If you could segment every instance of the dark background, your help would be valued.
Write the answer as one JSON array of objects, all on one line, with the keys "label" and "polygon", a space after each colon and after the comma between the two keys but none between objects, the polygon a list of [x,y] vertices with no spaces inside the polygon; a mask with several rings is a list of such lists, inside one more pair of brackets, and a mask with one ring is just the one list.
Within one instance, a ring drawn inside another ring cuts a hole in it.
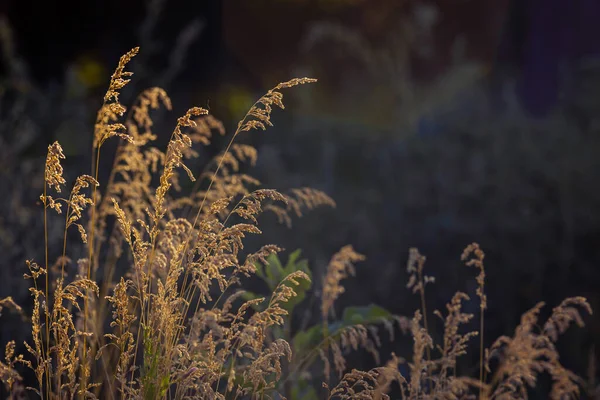
[{"label": "dark background", "polygon": [[[522,313],[544,299],[549,310],[567,296],[582,295],[600,312],[600,23],[599,0],[345,0],[161,1],[0,1],[2,59],[0,81],[0,297],[10,295],[26,306],[29,297],[22,279],[26,259],[43,259],[41,209],[35,205],[41,189],[43,161],[48,144],[58,139],[65,149],[67,176],[89,173],[89,154],[94,117],[119,56],[138,44],[142,50],[132,65],[135,77],[123,96],[124,105],[146,86],[163,86],[172,97],[175,111],[159,116],[159,142],[166,144],[176,117],[193,105],[206,107],[231,130],[254,100],[275,84],[295,76],[315,76],[320,82],[285,92],[287,111],[274,113],[272,129],[242,139],[259,149],[259,163],[251,172],[266,186],[282,190],[308,185],[328,192],[338,202],[337,210],[319,210],[296,222],[291,231],[265,218],[261,243],[275,242],[288,249],[302,248],[317,276],[323,272],[331,255],[346,243],[368,256],[337,305],[377,303],[396,313],[411,316],[419,301],[405,289],[407,248],[417,245],[428,258],[427,271],[438,279],[428,290],[428,306],[441,309],[456,290],[467,291],[473,299],[466,308],[476,313],[474,270],[464,267],[459,260],[463,247],[476,240],[486,252],[488,302],[486,344],[501,334],[511,334]],[[584,376],[590,359],[599,355],[600,318],[592,316],[584,329],[572,329],[561,343],[563,363]],[[22,329],[18,320],[10,317],[0,324],[0,346]],[[409,357],[410,338],[386,345],[384,349]],[[223,147],[218,140],[202,152],[198,166]]]}]

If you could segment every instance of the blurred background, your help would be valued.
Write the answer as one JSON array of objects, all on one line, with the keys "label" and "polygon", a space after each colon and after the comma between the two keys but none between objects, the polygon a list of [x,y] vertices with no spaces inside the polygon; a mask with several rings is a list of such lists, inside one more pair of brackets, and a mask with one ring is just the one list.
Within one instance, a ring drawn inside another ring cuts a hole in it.
[{"label": "blurred background", "polygon": [[[24,260],[43,258],[43,229],[38,197],[42,190],[44,156],[49,143],[59,139],[66,152],[66,174],[71,180],[89,169],[93,122],[112,72],[122,54],[138,44],[142,50],[131,66],[134,76],[121,101],[126,105],[145,87],[163,86],[173,99],[174,111],[156,116],[160,142],[165,146],[177,118],[193,105],[208,108],[231,132],[253,102],[276,83],[299,75],[319,78],[319,83],[286,91],[286,111],[273,113],[274,128],[242,138],[258,148],[259,162],[250,172],[267,187],[284,190],[304,185],[324,190],[338,202],[337,210],[321,209],[295,221],[292,230],[276,224],[275,218],[264,217],[260,243],[276,242],[290,251],[300,247],[317,277],[322,274],[332,254],[347,243],[367,256],[338,303],[345,305],[378,304],[397,314],[411,316],[420,303],[406,288],[408,247],[416,246],[428,257],[426,272],[438,281],[428,288],[428,306],[441,310],[457,289],[472,295],[466,310],[477,313],[475,271],[459,261],[463,247],[476,240],[486,252],[488,306],[486,325],[486,345],[501,334],[511,335],[522,313],[544,299],[549,311],[567,296],[586,296],[597,314],[586,319],[586,329],[571,329],[561,342],[563,364],[585,377],[589,363],[600,355],[600,146],[600,0],[305,0],[201,1],[167,0],[39,1],[0,0],[0,298],[11,294],[19,304],[28,305]],[[16,317],[0,321],[0,345],[19,332],[27,334]],[[402,353],[412,345],[409,336],[384,345],[383,351]],[[224,147],[219,140],[201,151],[198,168]],[[61,240],[61,227],[57,225],[51,240]],[[106,171],[113,160],[105,156]],[[476,369],[477,350],[471,364]]]}]

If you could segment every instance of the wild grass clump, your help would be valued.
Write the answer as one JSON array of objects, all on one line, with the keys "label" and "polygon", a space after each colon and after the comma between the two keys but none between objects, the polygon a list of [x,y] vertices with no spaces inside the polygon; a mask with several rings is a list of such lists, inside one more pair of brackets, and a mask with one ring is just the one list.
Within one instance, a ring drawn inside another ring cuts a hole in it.
[{"label": "wild grass clump", "polygon": [[[483,252],[476,243],[466,248],[462,260],[477,269],[480,330],[463,332],[474,316],[461,310],[469,295],[458,291],[447,305],[445,313],[434,311],[444,328],[441,345],[434,342],[426,304],[425,286],[435,281],[424,273],[425,257],[412,248],[407,269],[411,277],[407,287],[420,295],[421,307],[411,319],[396,317],[375,306],[347,308],[340,319],[333,313],[335,302],[344,292],[343,281],[355,273],[355,265],[366,258],[347,245],[332,257],[322,282],[319,322],[294,334],[289,328],[290,316],[311,286],[311,270],[293,254],[285,268],[275,255],[284,249],[270,243],[251,253],[244,249],[245,237],[259,234],[258,217],[265,212],[273,212],[279,221],[290,225],[292,217],[321,206],[335,206],[334,200],[316,189],[301,188],[285,193],[256,187],[261,183],[241,171],[240,163],[255,164],[257,150],[236,140],[242,133],[269,128],[274,108],[284,108],[283,90],[316,81],[309,78],[297,78],[279,84],[258,99],[238,124],[225,149],[197,175],[185,164],[197,154],[194,145],[209,145],[214,134],[225,135],[223,125],[202,108],[193,107],[178,119],[165,152],[154,146],[152,111],[162,107],[171,109],[170,99],[162,89],[153,88],[143,91],[129,110],[119,102],[120,91],[129,83],[132,74],[125,69],[138,52],[137,47],[122,57],[112,77],[94,126],[91,174],[77,177],[69,192],[61,163],[66,158],[58,141],[48,146],[42,200],[46,253],[42,263],[27,261],[32,300],[31,339],[24,343],[27,355],[17,354],[15,340],[6,344],[5,361],[0,363],[0,377],[11,397],[24,393],[23,367],[31,369],[36,380],[27,389],[45,399],[100,398],[186,399],[267,398],[388,398],[389,390],[397,390],[403,398],[463,398],[476,394],[485,399],[525,398],[541,372],[548,373],[554,382],[551,395],[555,399],[579,395],[579,379],[560,365],[555,342],[572,322],[583,325],[580,309],[592,312],[584,298],[570,298],[557,307],[540,329],[537,318],[543,302],[525,314],[513,337],[501,337],[488,349],[484,348],[485,273]],[[347,370],[346,352],[364,348],[379,364],[380,326],[394,339],[395,324],[411,335],[414,342],[408,376],[401,375],[399,365],[405,361],[393,354],[387,363],[370,371]],[[479,379],[457,376],[457,359],[466,353],[471,338],[480,335]],[[119,140],[110,174],[105,184],[99,180],[101,151],[107,140]],[[62,249],[48,248],[49,213],[64,215]],[[244,279],[255,275],[266,281],[270,292],[263,296],[240,290]],[[73,262],[69,253],[70,230],[75,228],[86,247],[86,256]],[[196,183],[191,194],[181,195],[181,175]],[[0,300],[0,313],[4,307],[23,312],[10,298]],[[330,384],[332,370],[339,376],[337,385]]]}]

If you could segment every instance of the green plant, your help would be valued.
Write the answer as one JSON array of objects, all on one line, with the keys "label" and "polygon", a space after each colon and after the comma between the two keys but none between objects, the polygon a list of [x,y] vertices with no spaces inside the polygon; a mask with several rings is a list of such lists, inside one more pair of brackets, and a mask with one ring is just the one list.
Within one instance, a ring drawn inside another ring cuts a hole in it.
[{"label": "green plant", "polygon": [[[323,319],[310,326],[303,326],[295,332],[291,332],[291,319],[311,288],[313,275],[308,265],[308,261],[300,258],[301,250],[296,250],[290,254],[286,263],[282,263],[277,254],[273,254],[266,258],[265,263],[256,263],[256,275],[266,283],[269,292],[274,291],[279,283],[291,274],[298,272],[305,273],[311,280],[303,280],[295,289],[297,295],[283,306],[288,314],[282,329],[277,327],[271,331],[273,340],[282,339],[292,344],[292,358],[277,390],[291,399],[307,399],[317,398],[314,381],[309,371],[314,371],[317,363],[325,364],[321,367],[329,381],[329,351],[333,353],[336,371],[341,376],[345,370],[343,352],[353,349],[357,350],[359,346],[369,351],[378,362],[380,356],[375,346],[379,341],[376,325],[384,325],[393,339],[394,322],[398,322],[401,327],[405,327],[405,320],[376,305],[362,306],[350,306],[343,309],[341,318],[330,320],[329,315],[336,297],[344,291],[339,281],[348,275],[344,272],[348,267],[353,275],[352,260],[358,261],[364,258],[353,251],[351,247],[347,246],[334,256],[328,268],[328,273],[323,283],[325,294],[322,301]],[[249,300],[260,298],[258,294],[244,291],[244,298]],[[311,300],[315,299],[313,292]]]}]

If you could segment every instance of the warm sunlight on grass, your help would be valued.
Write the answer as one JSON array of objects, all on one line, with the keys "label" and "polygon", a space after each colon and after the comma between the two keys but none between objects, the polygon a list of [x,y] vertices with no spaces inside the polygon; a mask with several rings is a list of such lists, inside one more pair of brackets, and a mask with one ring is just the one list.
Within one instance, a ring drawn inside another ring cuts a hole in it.
[{"label": "warm sunlight on grass", "polygon": [[[34,392],[44,399],[99,398],[179,399],[288,398],[384,399],[390,395],[410,399],[456,399],[471,396],[487,399],[527,398],[527,388],[536,386],[538,374],[547,373],[552,378],[551,399],[577,398],[580,379],[561,365],[554,342],[573,323],[584,326],[580,310],[592,311],[583,297],[565,299],[545,322],[537,320],[543,302],[524,314],[512,337],[501,336],[486,350],[483,337],[486,306],[484,253],[476,243],[467,247],[461,258],[476,274],[479,314],[468,314],[461,309],[468,295],[457,291],[443,312],[428,309],[426,291],[435,281],[424,272],[425,257],[411,248],[407,269],[410,276],[407,288],[419,296],[421,307],[410,318],[395,316],[378,306],[348,307],[337,317],[334,304],[344,292],[344,283],[366,258],[349,245],[332,256],[324,276],[316,278],[298,252],[291,253],[285,266],[279,259],[280,247],[269,243],[252,253],[243,248],[246,236],[261,234],[257,218],[264,212],[273,213],[279,222],[291,225],[292,218],[321,206],[335,207],[335,202],[322,191],[302,187],[286,193],[259,188],[260,182],[241,171],[241,163],[254,164],[258,156],[255,147],[237,142],[239,136],[270,128],[273,109],[284,108],[283,90],[317,81],[306,77],[280,83],[259,98],[241,120],[223,152],[197,173],[186,166],[187,159],[197,156],[194,146],[210,144],[213,134],[225,135],[223,125],[204,108],[194,107],[178,118],[165,151],[155,147],[151,113],[158,108],[172,109],[170,99],[161,88],[146,89],[129,109],[119,102],[119,95],[133,75],[125,69],[138,52],[136,47],[120,59],[96,119],[90,170],[74,179],[63,176],[64,151],[58,141],[48,146],[42,197],[45,240],[45,259],[27,261],[32,301],[31,334],[26,354],[15,354],[17,338],[7,344],[4,362],[0,362],[0,377],[13,397]],[[319,323],[293,332],[289,325],[315,278],[322,281]],[[378,354],[382,329],[391,340],[412,341],[413,355]],[[359,349],[369,352],[381,366],[366,372],[352,369],[346,354]],[[49,224],[57,223],[50,213],[63,217],[62,248],[48,248]],[[474,376],[459,376],[456,359],[468,352],[477,354],[480,362],[472,370]],[[269,292],[264,295],[241,291],[251,276],[266,283]],[[86,246],[86,255],[76,260],[69,250],[73,229]],[[100,181],[100,157],[115,159],[107,181]],[[24,373],[29,367],[35,376],[35,385],[26,393]],[[444,335],[436,338],[431,329],[435,316],[440,319]],[[119,140],[115,154],[105,154],[103,146],[108,140]],[[25,312],[9,298],[0,300],[0,307]],[[181,194],[181,180],[195,181],[193,192]],[[466,329],[475,320],[478,330]]]}]

